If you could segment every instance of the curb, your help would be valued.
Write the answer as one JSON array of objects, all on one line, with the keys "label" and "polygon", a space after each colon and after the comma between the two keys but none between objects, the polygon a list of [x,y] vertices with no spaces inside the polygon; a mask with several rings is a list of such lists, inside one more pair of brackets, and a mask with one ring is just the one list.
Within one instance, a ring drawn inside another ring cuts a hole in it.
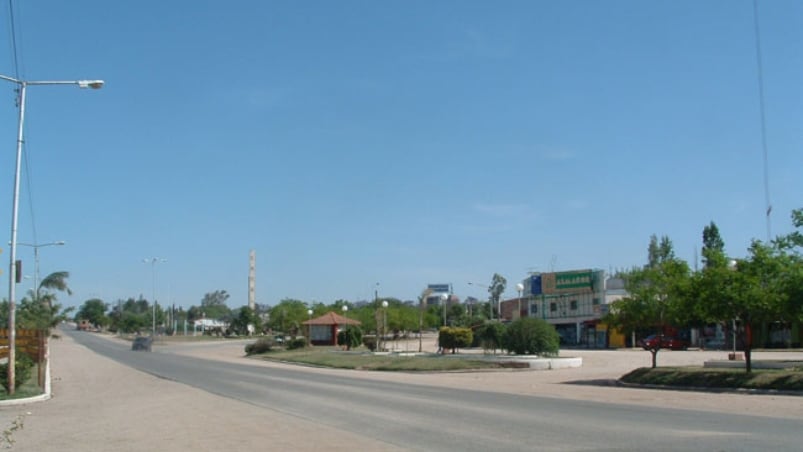
[{"label": "curb", "polygon": [[629,383],[619,380],[615,380],[615,384],[621,387],[635,389],[644,389],[667,390],[694,392],[721,393],[752,395],[778,395],[803,397],[803,391],[778,390],[766,389],[732,388],[727,388],[683,386],[674,386],[650,384],[643,384]]}]

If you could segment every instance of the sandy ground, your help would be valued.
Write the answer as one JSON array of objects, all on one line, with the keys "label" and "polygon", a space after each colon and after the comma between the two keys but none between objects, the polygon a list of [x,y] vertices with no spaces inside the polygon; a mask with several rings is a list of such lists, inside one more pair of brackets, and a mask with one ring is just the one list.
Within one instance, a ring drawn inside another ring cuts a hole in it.
[{"label": "sandy ground", "polygon": [[[320,449],[320,440],[325,439],[328,450],[390,450],[387,445],[306,421],[286,416],[133,370],[95,354],[64,336],[51,342],[53,398],[49,401],[17,406],[0,406],[0,425],[6,433],[0,435],[0,445],[21,451],[135,451],[160,449],[168,451],[260,448],[306,450]],[[803,398],[797,396],[763,395],[634,389],[604,385],[630,370],[651,364],[649,352],[636,350],[566,350],[561,356],[583,357],[583,368],[545,371],[518,371],[421,374],[366,372],[305,368],[310,371],[425,385],[434,385],[564,398],[778,417],[803,419]],[[155,345],[166,350],[211,359],[270,367],[286,365],[243,358],[244,341],[207,346],[195,344]],[[727,352],[694,351],[678,352],[665,351],[658,354],[659,365],[700,365],[707,359],[727,359]],[[755,359],[803,359],[802,352],[755,353]],[[434,350],[434,338],[425,338],[424,349]],[[24,428],[9,431],[16,420]],[[412,350],[418,350],[418,341],[406,346]],[[405,343],[398,343],[396,348],[405,349]]]}]

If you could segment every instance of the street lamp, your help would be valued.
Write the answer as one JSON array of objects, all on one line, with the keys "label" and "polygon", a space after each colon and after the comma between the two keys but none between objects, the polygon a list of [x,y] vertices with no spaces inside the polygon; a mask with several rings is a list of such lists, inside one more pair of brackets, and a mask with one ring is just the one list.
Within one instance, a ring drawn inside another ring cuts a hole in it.
[{"label": "street lamp", "polygon": [[5,80],[18,85],[19,89],[18,108],[19,106],[18,128],[16,150],[16,160],[13,190],[11,234],[9,258],[9,296],[8,301],[9,305],[8,324],[9,347],[8,358],[8,394],[12,395],[15,391],[15,366],[16,358],[15,354],[16,340],[15,296],[16,272],[16,256],[20,175],[23,138],[25,106],[27,87],[37,85],[77,85],[81,88],[88,88],[99,89],[105,83],[101,80],[55,81],[27,81],[0,75],[0,79]]},{"label": "street lamp", "polygon": [[[733,352],[732,359],[736,361],[736,316],[732,320],[732,344]],[[738,267],[737,261],[733,259],[730,259],[727,266],[730,271],[738,271],[737,265]]]},{"label": "street lamp", "polygon": [[67,243],[63,241],[56,241],[58,242],[53,242],[41,244],[17,243],[18,246],[25,246],[32,247],[34,250],[35,263],[34,282],[34,289],[35,299],[38,300],[39,298],[39,289],[38,285],[39,277],[39,255],[38,251],[40,247],[55,246],[62,246]]},{"label": "street lamp", "polygon": [[387,312],[388,304],[387,300],[383,300],[382,304],[383,312],[382,342],[384,343],[387,330]]},{"label": "street lamp", "polygon": [[[493,301],[492,301],[489,296],[489,320],[493,320]],[[489,287],[485,285],[471,282],[468,282],[469,285],[473,285],[485,288],[485,289],[489,289]]]},{"label": "street lamp", "polygon": [[156,296],[156,272],[155,267],[158,262],[165,263],[168,261],[165,259],[155,257],[148,259],[143,259],[143,263],[150,263],[152,266],[152,289],[153,305],[152,309],[153,313],[152,318],[152,332],[151,337],[154,338],[156,330],[156,309],[157,305]]},{"label": "street lamp", "polygon": [[443,318],[443,326],[446,326],[446,302],[448,299],[448,295],[444,293],[440,296],[442,306]]},{"label": "street lamp", "polygon": [[524,289],[524,285],[521,283],[517,283],[516,288],[518,292],[518,316],[520,319],[521,315],[521,302],[522,294]]},{"label": "street lamp", "polygon": [[307,341],[308,339],[308,344],[311,344],[311,317],[313,313],[313,311],[312,309],[308,309],[307,311],[308,315],[308,334]]},{"label": "street lamp", "polygon": [[343,305],[341,309],[344,314],[345,317],[347,317],[347,315],[348,309],[349,309],[347,305]]}]

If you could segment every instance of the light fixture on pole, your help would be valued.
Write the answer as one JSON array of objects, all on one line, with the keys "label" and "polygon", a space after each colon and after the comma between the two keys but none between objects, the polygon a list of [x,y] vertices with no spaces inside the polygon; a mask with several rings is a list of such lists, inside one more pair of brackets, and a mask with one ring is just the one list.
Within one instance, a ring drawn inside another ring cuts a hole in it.
[{"label": "light fixture on pole", "polygon": [[388,303],[387,299],[382,301],[383,314],[382,335],[382,343],[384,344],[387,331],[387,313]]},{"label": "light fixture on pole", "polygon": [[[489,297],[489,320],[493,320],[493,301],[491,297]],[[472,285],[482,287],[486,289],[489,289],[489,287],[485,285],[472,282],[468,282],[469,285]]]},{"label": "light fixture on pole", "polygon": [[307,336],[308,344],[311,344],[311,317],[313,313],[313,311],[312,309],[308,309],[307,311],[308,315],[308,334]]},{"label": "light fixture on pole", "polygon": [[39,254],[38,252],[39,248],[50,246],[62,246],[67,243],[63,241],[57,241],[53,242],[41,244],[17,243],[18,246],[25,246],[32,247],[34,250],[35,263],[34,280],[34,296],[35,300],[39,300],[39,286],[38,288],[39,280]]},{"label": "light fixture on pole", "polygon": [[521,302],[522,294],[524,289],[524,285],[521,283],[516,284],[516,288],[518,292],[518,318],[522,317],[521,316]]},{"label": "light fixture on pole", "polygon": [[166,263],[168,260],[160,258],[154,257],[147,259],[143,259],[143,263],[150,263],[152,267],[152,294],[153,300],[152,313],[152,330],[151,337],[155,339],[156,331],[156,310],[157,306],[156,295],[156,271],[155,269],[156,263]]},{"label": "light fixture on pole", "polygon": [[15,300],[16,268],[16,256],[20,177],[24,124],[27,86],[46,85],[76,85],[82,88],[100,89],[105,83],[101,80],[55,81],[27,81],[0,75],[0,79],[16,84],[19,88],[18,106],[19,110],[16,152],[16,159],[13,190],[11,235],[9,257],[10,262],[9,269],[9,295],[8,302],[9,306],[8,323],[9,348],[8,357],[8,394],[11,395],[15,393],[16,335]]},{"label": "light fixture on pole", "polygon": [[446,325],[446,307],[447,301],[449,297],[447,294],[444,293],[440,295],[441,303],[442,303],[443,323],[444,328]]}]

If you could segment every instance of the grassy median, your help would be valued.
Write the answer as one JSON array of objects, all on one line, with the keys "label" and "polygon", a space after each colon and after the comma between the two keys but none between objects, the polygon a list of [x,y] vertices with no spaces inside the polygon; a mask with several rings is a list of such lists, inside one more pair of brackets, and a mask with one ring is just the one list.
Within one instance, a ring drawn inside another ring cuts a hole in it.
[{"label": "grassy median", "polygon": [[717,369],[693,367],[659,367],[657,368],[639,368],[623,376],[620,380],[626,383],[691,388],[724,389],[748,389],[790,391],[803,391],[803,367],[784,369],[755,369],[749,374],[743,369]]},{"label": "grassy median", "polygon": [[514,367],[512,363],[495,362],[472,358],[465,355],[442,355],[430,354],[410,356],[388,355],[375,355],[368,352],[348,352],[333,348],[325,348],[317,347],[313,349],[304,349],[288,351],[273,351],[252,356],[252,358],[317,366],[345,369],[385,371],[418,371],[423,372],[456,371],[505,368]]}]

